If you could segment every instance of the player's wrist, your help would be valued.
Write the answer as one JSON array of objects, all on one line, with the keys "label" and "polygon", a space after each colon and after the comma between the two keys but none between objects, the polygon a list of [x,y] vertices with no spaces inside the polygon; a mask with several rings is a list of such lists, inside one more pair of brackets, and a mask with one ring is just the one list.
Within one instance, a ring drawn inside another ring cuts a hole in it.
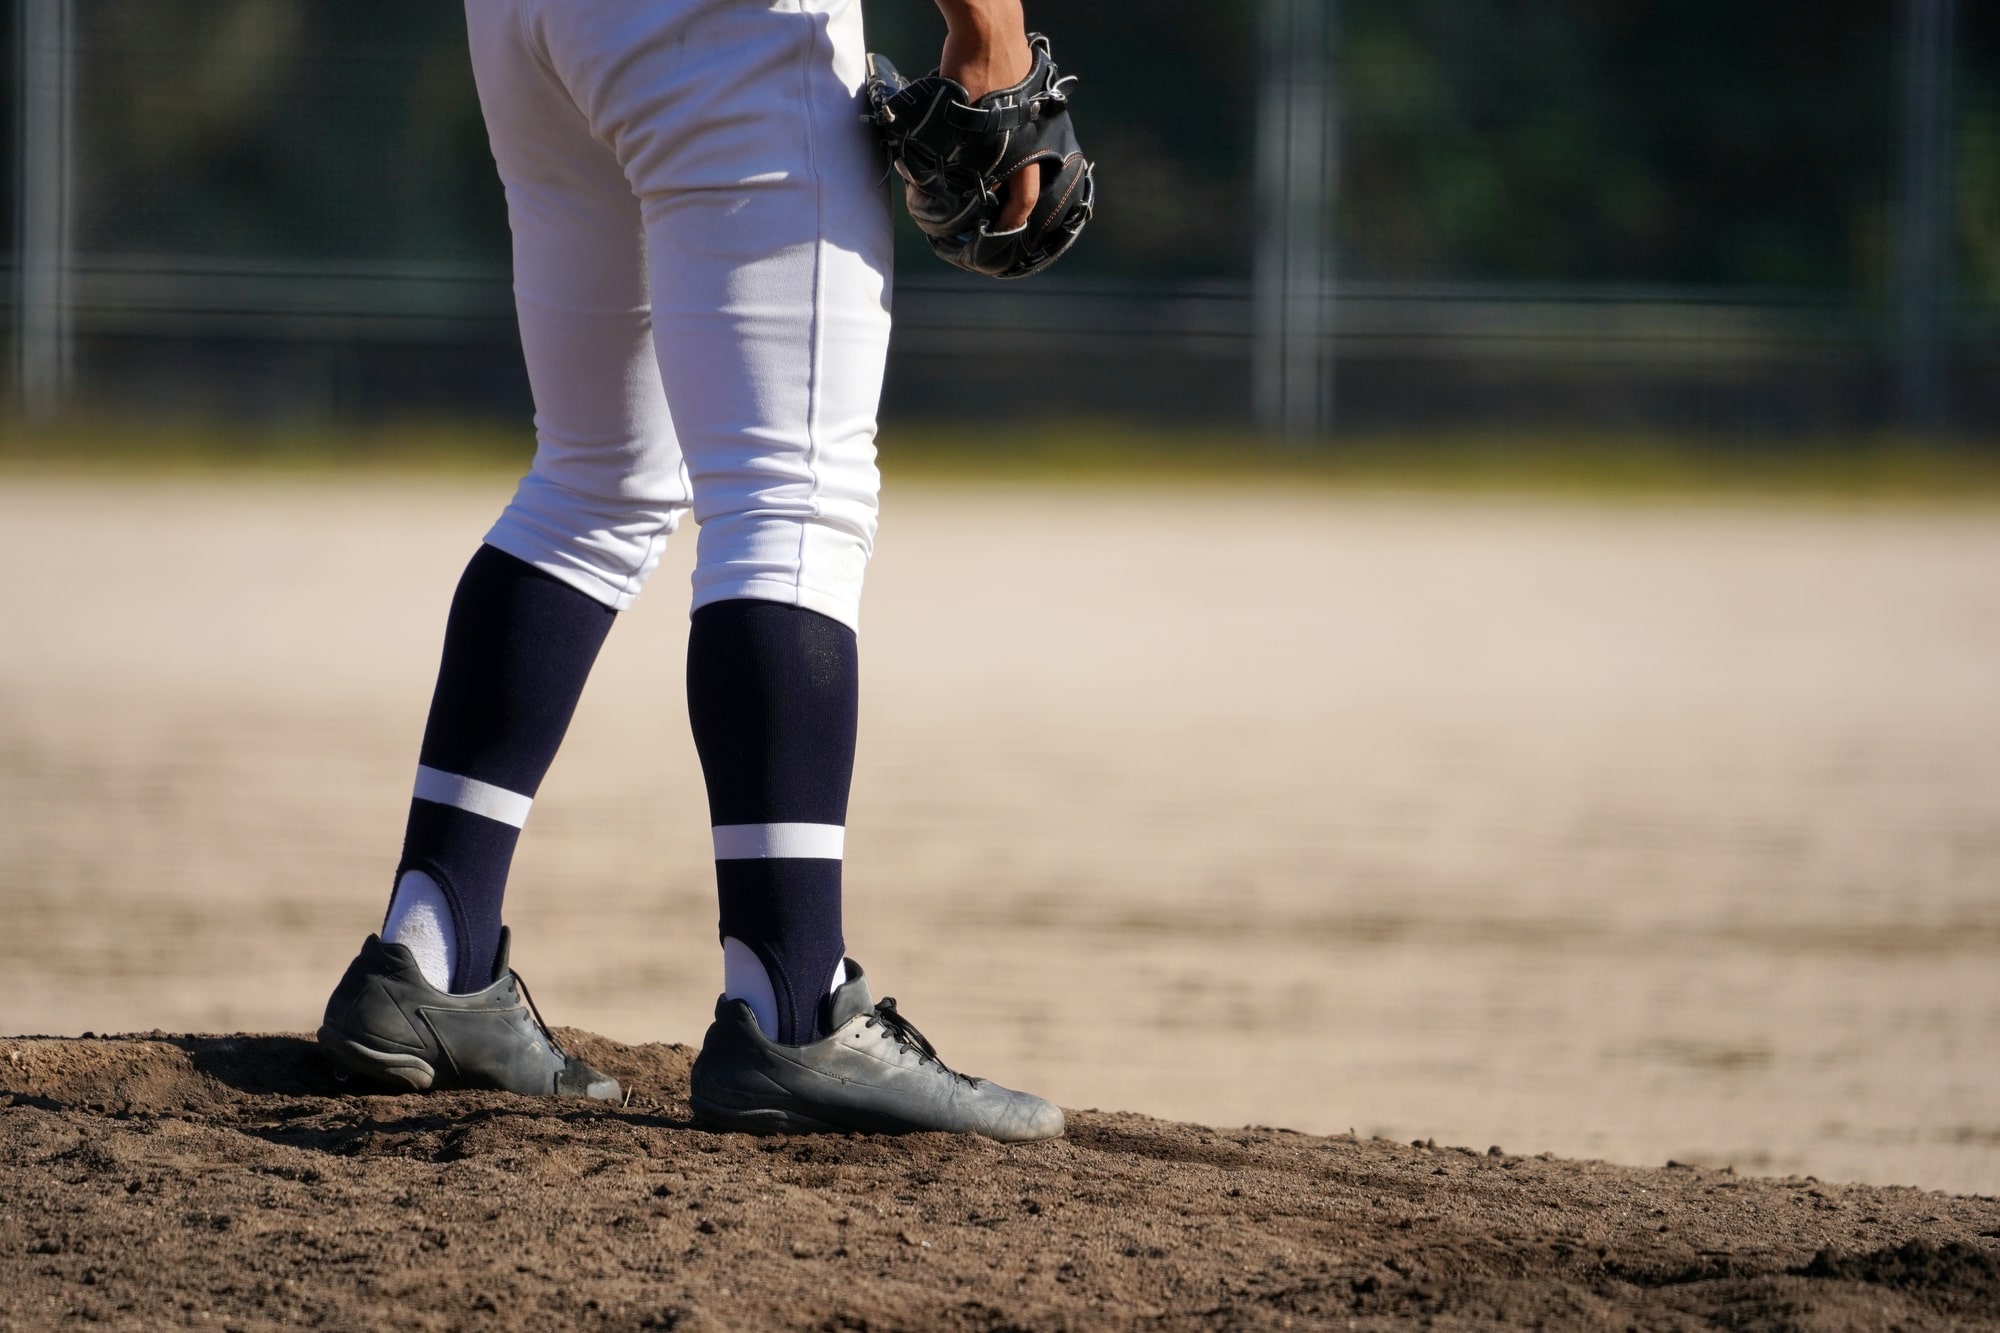
[{"label": "player's wrist", "polygon": [[975,40],[1004,41],[1011,37],[1018,37],[1025,43],[1025,17],[1020,0],[936,0],[948,30],[953,35]]},{"label": "player's wrist", "polygon": [[940,73],[962,84],[973,99],[999,88],[1010,87],[1025,78],[1034,66],[1019,0],[938,0],[947,21],[947,35],[940,61]]}]

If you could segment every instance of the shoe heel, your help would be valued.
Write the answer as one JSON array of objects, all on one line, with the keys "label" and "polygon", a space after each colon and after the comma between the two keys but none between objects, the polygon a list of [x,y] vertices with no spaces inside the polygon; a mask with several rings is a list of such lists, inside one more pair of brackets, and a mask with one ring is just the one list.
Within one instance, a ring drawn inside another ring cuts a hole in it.
[{"label": "shoe heel", "polygon": [[354,1075],[395,1086],[402,1090],[427,1091],[433,1086],[435,1069],[419,1056],[381,1052],[357,1043],[330,1026],[321,1026],[316,1035],[320,1050],[338,1067]]}]

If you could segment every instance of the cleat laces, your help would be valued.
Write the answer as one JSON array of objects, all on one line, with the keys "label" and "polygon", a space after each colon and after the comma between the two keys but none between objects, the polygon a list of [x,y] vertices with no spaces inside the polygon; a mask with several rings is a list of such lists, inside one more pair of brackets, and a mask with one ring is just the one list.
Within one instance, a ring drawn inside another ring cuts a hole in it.
[{"label": "cleat laces", "polygon": [[886,997],[875,1004],[872,1014],[865,1021],[867,1027],[880,1026],[888,1030],[898,1042],[916,1049],[924,1062],[936,1064],[940,1069],[969,1084],[977,1081],[969,1076],[952,1069],[938,1056],[933,1045],[898,1009],[894,997]]},{"label": "cleat laces", "polygon": [[555,1037],[549,1026],[542,1017],[529,989],[520,974],[509,968],[509,972],[541,1034],[548,1043],[552,1051],[564,1060],[566,1064],[574,1060]]}]

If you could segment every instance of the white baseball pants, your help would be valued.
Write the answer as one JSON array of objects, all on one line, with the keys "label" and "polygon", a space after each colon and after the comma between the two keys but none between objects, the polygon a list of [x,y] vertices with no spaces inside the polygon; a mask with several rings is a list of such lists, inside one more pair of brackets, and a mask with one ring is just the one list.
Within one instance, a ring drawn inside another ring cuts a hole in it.
[{"label": "white baseball pants", "polygon": [[700,525],[692,605],[746,597],[804,606],[854,627],[878,512],[874,430],[889,328],[891,229],[888,194],[858,104],[865,50],[859,0],[466,0],[470,43],[479,96],[510,214],[518,320],[536,409],[535,462],[486,541],[620,610],[632,602],[687,509]]}]

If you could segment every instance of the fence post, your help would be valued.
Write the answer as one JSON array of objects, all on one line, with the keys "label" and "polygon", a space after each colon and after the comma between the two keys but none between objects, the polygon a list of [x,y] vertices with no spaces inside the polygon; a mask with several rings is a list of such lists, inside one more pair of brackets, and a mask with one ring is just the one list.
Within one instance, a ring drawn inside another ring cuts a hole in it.
[{"label": "fence post", "polygon": [[1947,423],[1949,410],[1945,339],[1952,218],[1951,99],[1956,0],[1908,0],[1902,115],[1902,134],[1895,267],[1895,329],[1897,394],[1901,423],[1914,430],[1933,431]]},{"label": "fence post", "polygon": [[1337,182],[1335,104],[1332,75],[1334,0],[1263,0],[1260,9],[1260,92],[1257,153],[1258,231],[1254,271],[1256,416],[1260,429],[1294,443],[1326,436],[1333,424],[1331,207]]},{"label": "fence post", "polygon": [[74,117],[75,15],[73,0],[18,0],[17,206],[15,282],[17,384],[22,408],[31,419],[48,419],[59,411],[67,392],[71,369],[70,262]]}]

